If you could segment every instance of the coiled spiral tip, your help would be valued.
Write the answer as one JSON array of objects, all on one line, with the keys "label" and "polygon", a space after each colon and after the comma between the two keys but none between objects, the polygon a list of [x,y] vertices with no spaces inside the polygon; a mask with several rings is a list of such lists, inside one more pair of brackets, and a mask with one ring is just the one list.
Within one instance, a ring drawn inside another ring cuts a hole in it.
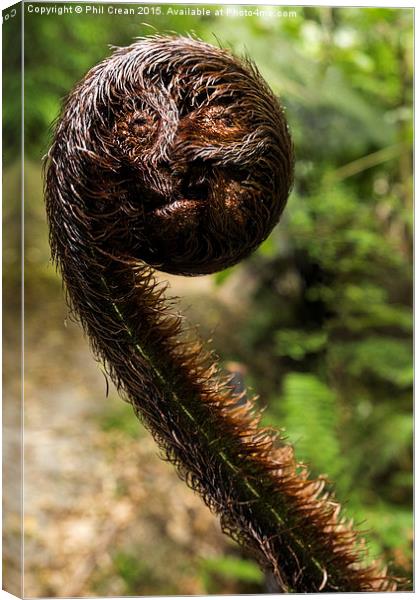
[{"label": "coiled spiral tip", "polygon": [[75,201],[89,226],[93,243],[114,254],[142,260],[163,271],[187,275],[210,273],[231,266],[250,253],[266,238],[280,217],[292,185],[293,175],[293,149],[283,110],[255,67],[248,61],[238,59],[226,51],[195,39],[157,36],[143,39],[126,48],[118,49],[112,56],[91,70],[68,98],[51,153],[55,161],[61,161],[68,176],[74,180]]}]

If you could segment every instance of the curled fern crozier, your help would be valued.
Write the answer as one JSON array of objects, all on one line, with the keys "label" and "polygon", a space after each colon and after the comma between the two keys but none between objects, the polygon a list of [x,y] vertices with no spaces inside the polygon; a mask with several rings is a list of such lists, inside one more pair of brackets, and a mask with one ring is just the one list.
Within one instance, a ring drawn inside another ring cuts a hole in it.
[{"label": "curled fern crozier", "polygon": [[362,544],[357,533],[339,515],[339,504],[323,490],[324,479],[310,480],[307,471],[297,464],[292,448],[276,433],[260,426],[254,402],[234,392],[209,351],[185,332],[179,316],[154,278],[154,269],[188,276],[211,273],[229,267],[250,254],[269,234],[280,218],[292,185],[294,160],[292,143],[283,110],[253,63],[195,39],[153,36],[118,50],[91,70],[66,98],[46,163],[45,190],[52,253],[62,275],[70,302],[90,340],[97,359],[104,363],[113,381],[183,478],[220,517],[223,530],[255,556],[263,568],[273,574],[281,592],[390,591],[395,585],[376,564],[364,565]]}]

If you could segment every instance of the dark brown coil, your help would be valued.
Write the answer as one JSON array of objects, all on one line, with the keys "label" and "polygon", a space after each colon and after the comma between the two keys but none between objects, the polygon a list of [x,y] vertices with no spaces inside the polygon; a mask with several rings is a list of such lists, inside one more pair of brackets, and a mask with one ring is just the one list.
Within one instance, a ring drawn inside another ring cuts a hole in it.
[{"label": "dark brown coil", "polygon": [[253,65],[235,58],[227,52],[192,39],[155,37],[147,39],[115,52],[112,57],[90,71],[68,99],[65,113],[58,128],[52,156],[65,176],[73,180],[75,201],[83,193],[79,209],[90,212],[92,237],[107,251],[142,260],[163,271],[188,275],[209,273],[231,266],[254,250],[267,236],[278,221],[290,191],[293,175],[293,150],[286,122],[280,105]]},{"label": "dark brown coil", "polygon": [[92,69],[68,96],[59,119],[46,166],[45,189],[52,253],[62,273],[70,303],[88,335],[97,358],[106,365],[108,373],[156,439],[166,458],[177,466],[179,474],[221,518],[223,530],[244,545],[275,578],[280,591],[363,591],[392,589],[393,583],[375,566],[362,566],[358,535],[338,516],[339,504],[323,491],[323,479],[312,480],[296,462],[292,449],[273,432],[259,426],[259,416],[252,402],[235,392],[203,347],[185,336],[180,319],[154,280],[152,267],[168,272],[189,275],[209,273],[232,265],[249,254],[264,240],[278,221],[291,188],[293,176],[293,148],[282,108],[252,63],[195,39],[155,36],[115,51],[112,56]]}]

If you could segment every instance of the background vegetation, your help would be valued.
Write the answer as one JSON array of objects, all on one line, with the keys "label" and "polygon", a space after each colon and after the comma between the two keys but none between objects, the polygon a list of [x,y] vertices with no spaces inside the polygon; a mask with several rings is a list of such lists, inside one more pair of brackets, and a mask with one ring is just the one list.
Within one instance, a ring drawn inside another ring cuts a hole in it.
[{"label": "background vegetation", "polygon": [[[264,18],[176,17],[51,16],[25,15],[25,125],[27,169],[27,290],[30,305],[28,343],[38,355],[38,368],[33,364],[33,409],[53,398],[50,415],[75,405],[72,386],[82,370],[96,369],[75,329],[65,330],[61,318],[64,311],[59,281],[48,262],[47,237],[39,177],[40,159],[48,148],[50,125],[58,113],[61,99],[91,66],[109,54],[109,45],[127,45],[139,36],[157,32],[192,33],[252,57],[285,106],[296,148],[296,184],[281,223],[253,257],[241,265],[200,281],[171,279],[174,290],[183,298],[191,320],[199,322],[204,336],[211,336],[223,362],[261,396],[266,421],[286,430],[300,458],[309,462],[313,473],[328,473],[346,510],[366,532],[372,556],[384,555],[395,574],[411,574],[412,510],[412,159],[412,103],[413,11],[406,9],[329,8],[295,8],[293,17]],[[91,509],[87,503],[78,521],[81,531],[72,553],[82,553],[80,594],[254,593],[270,589],[257,568],[217,532],[214,522],[198,527],[204,514],[165,466],[155,466],[152,447],[149,468],[137,457],[144,456],[148,438],[112,389],[106,402],[100,377],[94,387],[86,375],[84,398],[90,397],[89,424],[69,420],[88,437],[96,423],[95,447],[115,480],[112,494],[99,497],[98,503],[131,500],[137,509],[105,517],[116,524],[115,536],[104,533],[102,553],[98,555],[96,530],[85,533]],[[74,592],[58,574],[63,565],[52,552],[53,542],[43,538],[40,523],[49,523],[52,533],[84,494],[82,477],[72,506],[38,504],[34,513],[32,548],[44,548],[44,559],[33,560],[31,586],[43,594]],[[86,469],[92,482],[98,471],[82,461],[76,471]],[[65,400],[57,403],[56,390],[66,390]],[[70,436],[68,420],[60,436]],[[170,500],[173,485],[179,495]],[[121,534],[131,529],[139,535]]]}]

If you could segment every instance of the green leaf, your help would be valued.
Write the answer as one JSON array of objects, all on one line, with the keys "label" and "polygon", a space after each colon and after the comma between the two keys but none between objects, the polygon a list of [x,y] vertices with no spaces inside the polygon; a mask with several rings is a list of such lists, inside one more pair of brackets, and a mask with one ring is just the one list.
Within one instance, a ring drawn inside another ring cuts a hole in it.
[{"label": "green leaf", "polygon": [[345,462],[340,450],[337,428],[338,415],[336,398],[334,392],[315,376],[311,374],[297,373],[290,373],[284,378],[283,393],[281,398],[280,409],[284,417],[284,424],[288,438],[294,443],[298,458],[310,464],[317,472],[335,476],[339,474],[345,467]]}]

